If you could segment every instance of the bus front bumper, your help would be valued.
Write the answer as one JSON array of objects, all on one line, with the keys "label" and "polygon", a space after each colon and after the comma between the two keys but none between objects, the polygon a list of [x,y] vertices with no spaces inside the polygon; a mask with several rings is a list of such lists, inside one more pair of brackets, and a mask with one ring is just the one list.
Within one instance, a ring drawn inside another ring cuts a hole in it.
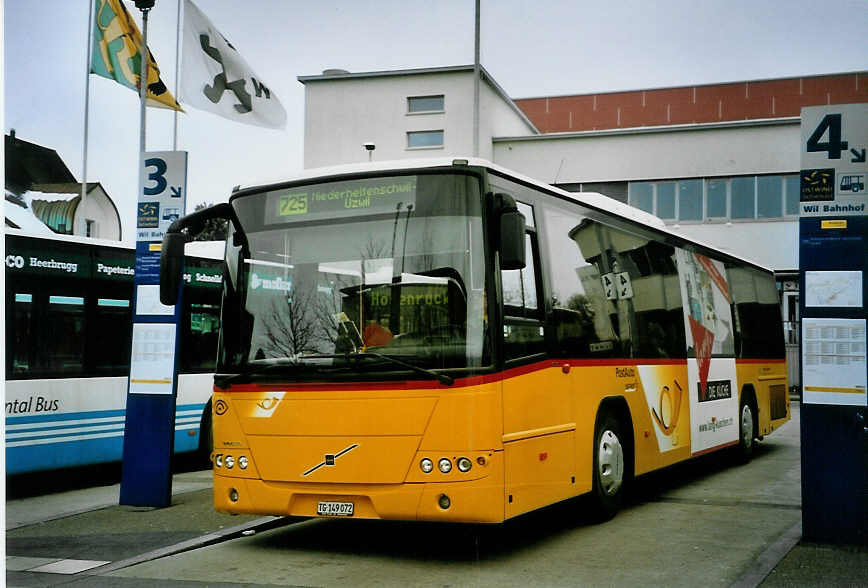
[{"label": "bus front bumper", "polygon": [[504,481],[502,455],[498,453],[491,463],[488,475],[478,480],[455,482],[384,484],[330,484],[275,482],[258,479],[226,476],[214,471],[214,506],[218,512],[286,516],[317,517],[320,503],[352,504],[352,518],[497,523],[504,521]]}]

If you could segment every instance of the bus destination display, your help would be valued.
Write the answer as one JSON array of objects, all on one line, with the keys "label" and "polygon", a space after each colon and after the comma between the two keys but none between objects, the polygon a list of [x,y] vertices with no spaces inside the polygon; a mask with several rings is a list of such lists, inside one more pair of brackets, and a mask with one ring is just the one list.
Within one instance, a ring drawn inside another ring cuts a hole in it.
[{"label": "bus destination display", "polygon": [[408,176],[337,182],[294,188],[287,191],[275,191],[268,195],[265,216],[266,225],[296,221],[355,216],[366,214],[388,213],[415,203],[416,193],[416,176]]}]

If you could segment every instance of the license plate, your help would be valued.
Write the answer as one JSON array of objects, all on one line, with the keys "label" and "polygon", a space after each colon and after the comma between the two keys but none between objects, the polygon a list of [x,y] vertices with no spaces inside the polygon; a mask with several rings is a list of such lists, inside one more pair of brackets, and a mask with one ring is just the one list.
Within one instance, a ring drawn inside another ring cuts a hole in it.
[{"label": "license plate", "polygon": [[354,504],[350,502],[318,502],[317,514],[321,516],[352,516],[354,512]]}]

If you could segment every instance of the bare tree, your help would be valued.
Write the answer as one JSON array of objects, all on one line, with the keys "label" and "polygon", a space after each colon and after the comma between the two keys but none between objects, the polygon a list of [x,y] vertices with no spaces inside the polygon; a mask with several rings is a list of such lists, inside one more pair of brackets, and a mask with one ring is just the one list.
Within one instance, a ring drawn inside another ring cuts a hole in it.
[{"label": "bare tree", "polygon": [[302,353],[314,353],[318,351],[315,345],[320,327],[311,310],[310,304],[312,297],[309,292],[302,292],[293,288],[284,295],[273,300],[271,309],[264,319],[265,337],[267,341],[264,351],[271,357],[294,357]]}]

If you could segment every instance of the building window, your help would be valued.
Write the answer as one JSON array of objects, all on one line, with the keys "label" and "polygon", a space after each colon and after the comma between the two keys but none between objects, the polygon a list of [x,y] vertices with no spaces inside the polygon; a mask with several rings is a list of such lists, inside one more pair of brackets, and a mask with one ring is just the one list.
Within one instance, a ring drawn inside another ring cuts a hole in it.
[{"label": "building window", "polygon": [[782,211],[782,191],[783,187],[781,177],[777,176],[762,176],[757,178],[757,218],[779,218],[783,216]]},{"label": "building window", "polygon": [[676,218],[675,201],[675,182],[667,182],[665,183],[658,183],[657,188],[657,198],[656,215],[660,218],[666,220],[671,220]]},{"label": "building window", "polygon": [[777,219],[797,217],[799,213],[800,190],[799,175],[767,175],[763,176],[745,176],[726,178],[693,179],[653,182],[630,182],[628,188],[628,204],[671,222],[675,221],[718,222],[729,220]]},{"label": "building window", "polygon": [[749,219],[754,218],[755,188],[755,177],[740,177],[731,179],[731,218],[736,219]]},{"label": "building window", "polygon": [[784,196],[785,204],[785,214],[788,216],[799,216],[800,190],[800,179],[798,175],[784,176],[784,186],[785,192]]},{"label": "building window", "polygon": [[707,217],[713,219],[717,218],[720,219],[727,217],[727,181],[723,179],[706,180],[706,187]]},{"label": "building window", "polygon": [[639,182],[630,184],[629,191],[629,203],[633,206],[652,214],[654,213],[654,184],[649,182]]},{"label": "building window", "polygon": [[678,219],[681,221],[701,221],[703,217],[702,188],[702,180],[697,179],[691,180],[683,180],[678,183]]},{"label": "building window", "polygon": [[407,148],[439,148],[444,146],[444,130],[429,130],[427,131],[415,131],[407,132]]},{"label": "building window", "polygon": [[445,112],[445,104],[444,95],[439,95],[407,97],[407,110],[408,114]]}]

